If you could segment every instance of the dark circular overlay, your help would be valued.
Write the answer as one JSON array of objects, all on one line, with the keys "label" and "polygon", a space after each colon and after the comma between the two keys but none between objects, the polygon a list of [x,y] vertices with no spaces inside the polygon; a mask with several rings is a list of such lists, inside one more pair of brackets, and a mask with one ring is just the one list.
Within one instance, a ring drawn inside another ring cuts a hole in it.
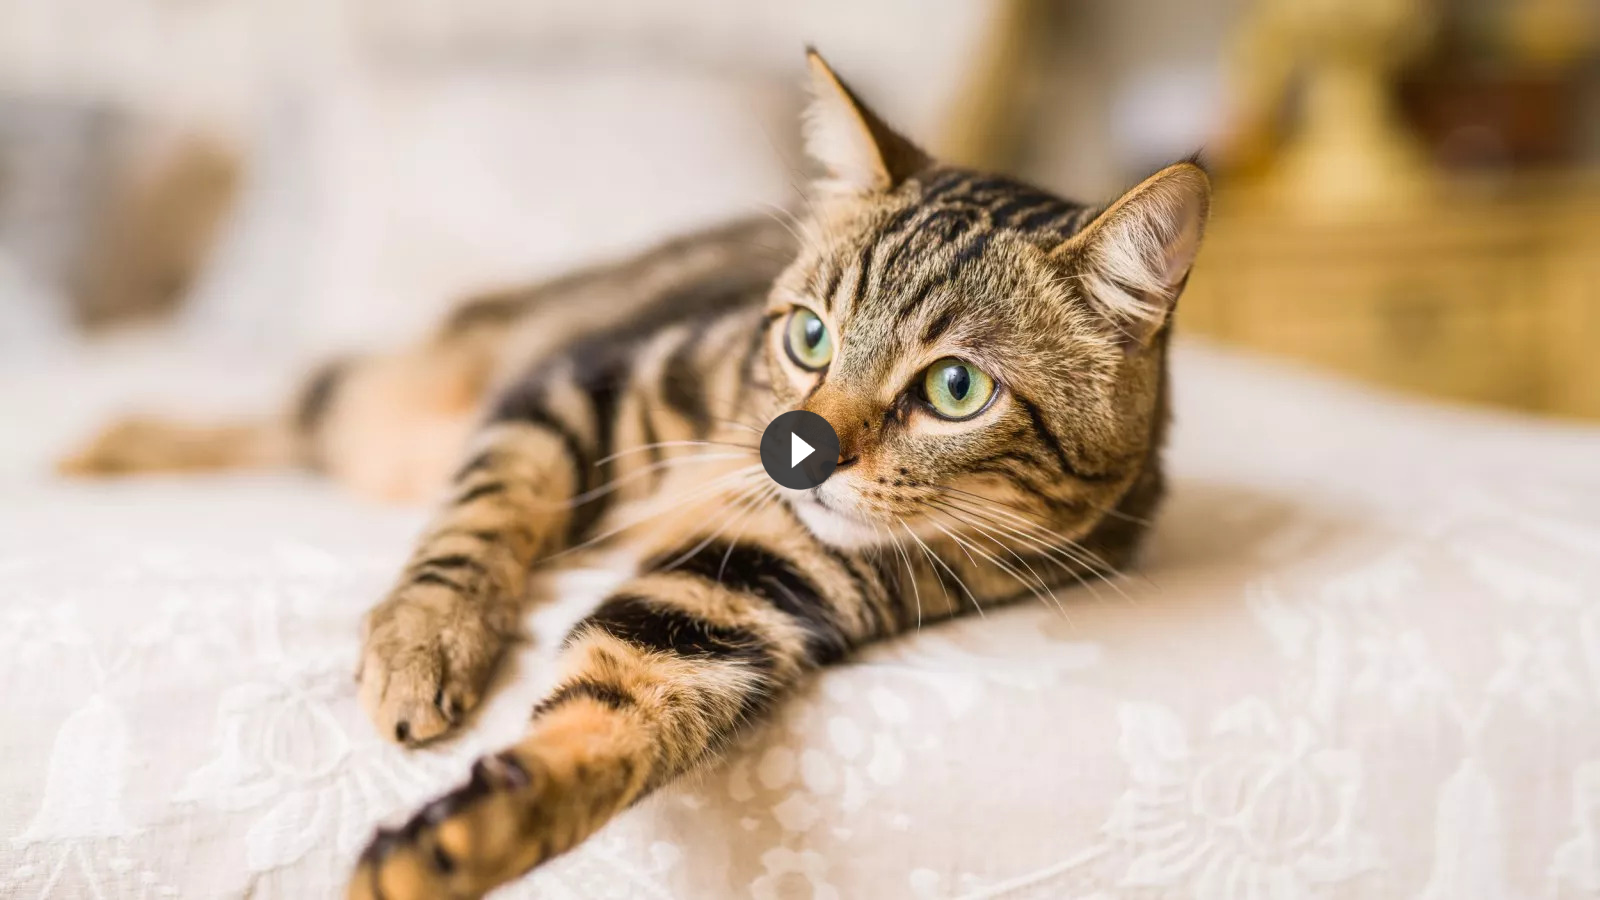
[{"label": "dark circular overlay", "polygon": [[777,416],[763,433],[760,445],[760,457],[767,474],[781,486],[795,490],[803,490],[818,486],[830,477],[837,465],[840,446],[836,433],[822,416],[803,410],[793,410]]}]

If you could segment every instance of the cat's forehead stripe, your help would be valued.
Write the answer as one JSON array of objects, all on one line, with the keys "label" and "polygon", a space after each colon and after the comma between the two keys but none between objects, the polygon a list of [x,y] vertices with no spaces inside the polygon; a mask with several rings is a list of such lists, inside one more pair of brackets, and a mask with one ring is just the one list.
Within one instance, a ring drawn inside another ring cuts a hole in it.
[{"label": "cat's forehead stripe", "polygon": [[[1060,241],[1080,228],[1091,210],[1008,178],[953,168],[932,170],[923,181],[909,181],[907,202],[876,225],[853,257],[825,257],[812,276],[811,291],[826,311],[842,316],[860,310],[869,290],[906,297],[894,320],[903,325],[934,287],[959,275],[962,269],[982,255],[996,234],[1004,232],[1033,241]],[[940,272],[929,273],[921,264],[927,254],[955,246],[953,255],[940,254]],[[847,278],[850,285],[848,298],[841,297]]]},{"label": "cat's forehead stripe", "polygon": [[906,301],[897,312],[894,321],[895,328],[903,326],[918,309],[922,307],[932,292],[945,284],[947,279],[944,274],[940,273],[928,279],[915,291],[909,294]]},{"label": "cat's forehead stripe", "polygon": [[816,296],[822,300],[826,309],[831,311],[834,305],[834,297],[839,288],[846,267],[839,262],[827,267],[828,273],[820,289],[816,290]]},{"label": "cat's forehead stripe", "polygon": [[936,171],[929,180],[920,185],[920,191],[912,208],[928,210],[953,207],[986,210],[992,226],[1026,233],[1044,231],[1059,236],[1078,227],[1084,206],[1063,200],[1042,190],[1012,179],[960,169]]},{"label": "cat's forehead stripe", "polygon": [[941,312],[929,322],[922,336],[922,340],[925,345],[931,345],[944,335],[954,320],[954,311],[948,309]]},{"label": "cat's forehead stripe", "polygon": [[877,246],[877,241],[868,241],[863,247],[856,266],[856,275],[849,308],[853,310],[861,307],[871,275],[874,254]]}]

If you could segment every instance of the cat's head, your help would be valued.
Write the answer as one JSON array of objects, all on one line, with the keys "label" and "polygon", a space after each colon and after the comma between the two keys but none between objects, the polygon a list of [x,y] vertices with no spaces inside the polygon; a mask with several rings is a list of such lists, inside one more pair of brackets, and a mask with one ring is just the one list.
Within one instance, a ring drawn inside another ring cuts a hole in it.
[{"label": "cat's head", "polygon": [[891,129],[813,52],[808,54],[814,98],[806,119],[807,149],[824,168],[801,223],[802,249],[771,291],[767,353],[774,393],[782,408],[811,410],[828,420],[840,438],[839,469],[820,487],[786,496],[796,513],[823,540],[844,547],[871,546],[915,534],[934,538],[944,529],[1023,527],[1010,516],[1024,516],[1067,538],[1080,539],[1138,488],[1159,492],[1157,453],[1165,418],[1164,363],[1171,311],[1196,255],[1208,209],[1210,181],[1198,165],[1184,161],[1156,173],[1105,208],[1084,208],[1013,180],[940,164]]}]

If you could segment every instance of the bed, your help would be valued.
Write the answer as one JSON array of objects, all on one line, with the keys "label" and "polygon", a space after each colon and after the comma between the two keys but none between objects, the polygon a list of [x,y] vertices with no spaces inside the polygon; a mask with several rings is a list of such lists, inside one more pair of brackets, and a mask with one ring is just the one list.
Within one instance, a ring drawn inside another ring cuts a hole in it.
[{"label": "bed", "polygon": [[[1178,349],[1172,493],[1142,564],[1125,578],[1064,593],[1065,611],[1030,603],[922,631],[824,674],[724,764],[642,802],[580,848],[495,896],[511,898],[937,898],[1358,897],[1479,898],[1589,896],[1600,890],[1600,430],[1421,404],[1197,345]],[[109,409],[141,396],[220,407],[268,395],[287,368],[139,344],[0,367],[0,898],[313,898],[334,896],[369,832],[461,778],[475,755],[513,740],[544,686],[553,638],[620,572],[574,571],[554,585],[563,601],[530,616],[531,639],[471,732],[433,748],[407,752],[378,738],[357,705],[353,681],[358,616],[387,586],[425,512],[367,505],[302,474],[175,478],[86,486],[48,477],[48,456]]]}]

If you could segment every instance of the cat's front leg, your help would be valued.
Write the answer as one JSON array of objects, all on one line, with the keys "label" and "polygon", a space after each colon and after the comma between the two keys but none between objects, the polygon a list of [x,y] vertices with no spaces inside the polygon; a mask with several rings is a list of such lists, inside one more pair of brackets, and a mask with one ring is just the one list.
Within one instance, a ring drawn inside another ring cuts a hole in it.
[{"label": "cat's front leg", "polygon": [[353,898],[474,898],[573,847],[634,801],[692,769],[718,759],[744,725],[758,721],[812,669],[842,658],[850,648],[883,632],[884,599],[876,575],[805,540],[747,541],[734,544],[708,543],[689,559],[671,565],[682,553],[664,554],[576,626],[564,647],[560,685],[536,709],[528,735],[511,749],[478,762],[468,783],[425,806],[402,829],[380,832],[362,856],[348,895]]},{"label": "cat's front leg", "polygon": [[450,499],[426,532],[391,595],[367,614],[359,673],[361,701],[381,733],[405,744],[425,741],[446,732],[479,703],[500,656],[517,631],[528,574],[535,561],[565,543],[572,513],[570,498],[576,493],[578,473],[564,435],[538,423],[506,421],[491,426],[480,438],[479,451],[456,477]]},{"label": "cat's front leg", "polygon": [[667,448],[710,446],[710,400],[685,387],[675,388],[678,405],[654,400],[668,359],[692,359],[702,338],[741,338],[753,320],[744,315],[707,328],[668,330],[638,346],[629,342],[580,341],[509,386],[495,400],[472,458],[455,478],[451,498],[428,531],[391,596],[370,613],[360,669],[362,700],[381,732],[405,744],[426,740],[448,731],[482,696],[497,660],[517,630],[528,576],[534,566],[578,542],[607,540],[611,534],[593,534],[611,507],[645,499],[674,467],[688,464]]}]

